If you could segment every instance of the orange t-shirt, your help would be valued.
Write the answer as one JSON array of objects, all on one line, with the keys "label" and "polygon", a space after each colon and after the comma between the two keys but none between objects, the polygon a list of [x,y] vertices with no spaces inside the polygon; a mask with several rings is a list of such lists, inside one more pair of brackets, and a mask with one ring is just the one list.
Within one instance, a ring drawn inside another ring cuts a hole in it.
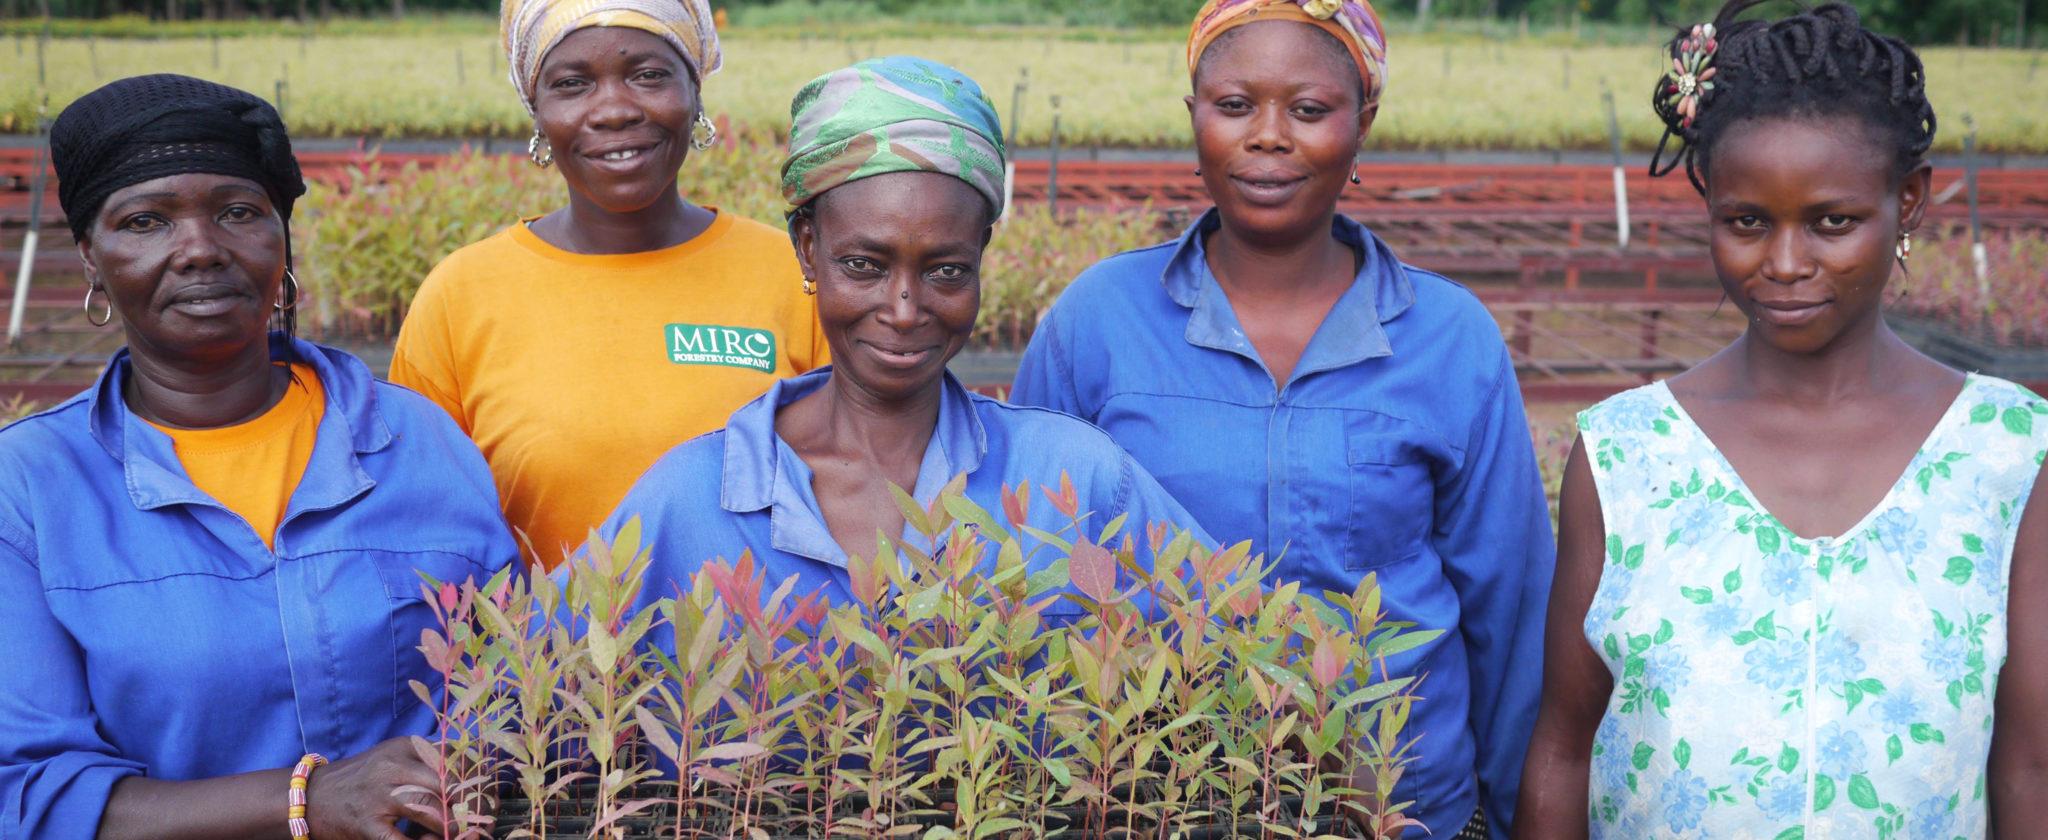
[{"label": "orange t-shirt", "polygon": [[311,366],[296,363],[290,367],[294,376],[278,403],[258,417],[233,426],[205,429],[182,429],[146,421],[170,437],[180,461],[194,485],[233,512],[244,518],[268,547],[274,547],[274,535],[313,452],[317,430],[324,413],[324,390]]},{"label": "orange t-shirt", "polygon": [[389,378],[440,403],[479,446],[495,477],[508,522],[526,535],[541,562],[552,568],[606,518],[645,469],[676,444],[724,426],[730,414],[777,380],[826,364],[828,352],[786,232],[719,211],[709,229],[688,242],[658,251],[619,255],[583,255],[556,248],[532,233],[524,222],[457,251],[435,267],[415,296],[396,343]]}]

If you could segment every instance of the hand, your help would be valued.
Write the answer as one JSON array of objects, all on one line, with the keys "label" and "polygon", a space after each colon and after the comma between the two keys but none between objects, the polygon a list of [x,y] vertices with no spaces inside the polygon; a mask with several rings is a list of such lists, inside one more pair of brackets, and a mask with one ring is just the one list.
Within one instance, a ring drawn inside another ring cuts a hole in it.
[{"label": "hand", "polygon": [[407,836],[395,826],[401,818],[434,832],[428,837],[438,837],[446,830],[440,821],[438,805],[416,793],[398,793],[401,789],[412,786],[433,790],[441,783],[430,768],[421,761],[408,737],[388,739],[360,754],[317,769],[312,773],[307,802],[312,835],[327,840],[407,840]]}]

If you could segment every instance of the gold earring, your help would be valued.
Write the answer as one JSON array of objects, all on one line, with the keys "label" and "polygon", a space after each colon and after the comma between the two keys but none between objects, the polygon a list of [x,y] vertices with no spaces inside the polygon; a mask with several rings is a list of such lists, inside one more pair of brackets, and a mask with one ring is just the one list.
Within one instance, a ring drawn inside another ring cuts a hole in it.
[{"label": "gold earring", "polygon": [[1895,254],[1899,262],[1903,264],[1909,260],[1912,249],[1910,231],[1905,231],[1901,233],[1898,244],[1895,249]]},{"label": "gold earring", "polygon": [[546,168],[552,165],[552,149],[537,126],[533,136],[529,141],[528,150],[530,159],[535,166],[542,168]]},{"label": "gold earring", "polygon": [[697,115],[692,133],[691,146],[696,151],[706,151],[717,142],[718,130],[701,109]]},{"label": "gold earring", "polygon": [[802,278],[802,292],[806,295],[816,295],[816,282],[809,276],[805,274]]},{"label": "gold earring", "polygon": [[113,312],[111,300],[111,295],[107,298],[105,307],[101,317],[97,319],[92,316],[91,302],[94,296],[103,292],[103,288],[97,285],[89,285],[87,294],[84,299],[83,308],[87,320],[92,326],[99,327],[104,326],[110,322]]}]

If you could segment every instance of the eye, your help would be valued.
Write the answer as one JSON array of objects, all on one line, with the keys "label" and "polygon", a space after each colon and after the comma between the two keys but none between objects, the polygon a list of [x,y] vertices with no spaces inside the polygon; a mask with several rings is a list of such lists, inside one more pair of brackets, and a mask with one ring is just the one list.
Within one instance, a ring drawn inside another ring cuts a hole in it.
[{"label": "eye", "polygon": [[1760,217],[1753,214],[1746,214],[1729,218],[1729,225],[1737,231],[1751,232],[1761,230],[1765,225],[1764,220]]},{"label": "eye", "polygon": [[973,277],[973,271],[966,266],[957,264],[945,264],[937,267],[930,272],[930,276],[936,280],[949,283],[963,283]]},{"label": "eye", "polygon": [[227,208],[222,214],[223,218],[232,221],[250,221],[261,217],[261,212],[251,205],[243,204],[235,204]]},{"label": "eye", "polygon": [[162,218],[153,213],[138,213],[123,219],[116,227],[120,230],[139,233],[151,230],[165,223]]},{"label": "eye", "polygon": [[858,256],[843,258],[839,262],[849,273],[859,275],[872,275],[880,272],[880,265],[867,258]]},{"label": "eye", "polygon": [[1250,103],[1242,98],[1232,96],[1217,102],[1215,107],[1220,111],[1230,114],[1237,114],[1247,112],[1252,109]]},{"label": "eye", "polygon": [[651,81],[656,82],[668,79],[672,74],[666,70],[656,68],[652,68],[636,73],[633,80],[640,81]]},{"label": "eye", "polygon": [[587,82],[580,77],[572,76],[566,76],[557,79],[549,84],[550,90],[562,92],[571,92],[584,86]]},{"label": "eye", "polygon": [[1302,103],[1295,106],[1294,110],[1298,115],[1309,118],[1321,117],[1332,110],[1317,103]]},{"label": "eye", "polygon": [[1831,214],[1821,217],[1817,226],[1820,231],[1831,233],[1841,233],[1846,232],[1855,226],[1858,220],[1853,217],[1841,214]]}]

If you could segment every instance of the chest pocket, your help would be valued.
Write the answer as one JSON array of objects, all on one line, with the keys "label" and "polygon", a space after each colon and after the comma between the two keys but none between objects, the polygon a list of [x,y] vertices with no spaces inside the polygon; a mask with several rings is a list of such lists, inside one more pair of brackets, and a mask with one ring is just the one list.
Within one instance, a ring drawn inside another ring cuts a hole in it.
[{"label": "chest pocket", "polygon": [[1428,462],[1412,442],[1385,430],[1353,430],[1347,433],[1346,450],[1348,492],[1345,569],[1355,571],[1375,569],[1422,554],[1433,520],[1433,491]]},{"label": "chest pocket", "polygon": [[390,647],[394,655],[393,674],[392,714],[401,722],[423,719],[428,713],[410,687],[411,681],[418,680],[439,691],[440,675],[430,670],[418,648],[422,629],[440,629],[423,574],[438,581],[459,585],[473,576],[480,588],[489,577],[485,570],[467,558],[452,552],[425,551],[378,553],[364,559],[375,562],[389,605]]}]

